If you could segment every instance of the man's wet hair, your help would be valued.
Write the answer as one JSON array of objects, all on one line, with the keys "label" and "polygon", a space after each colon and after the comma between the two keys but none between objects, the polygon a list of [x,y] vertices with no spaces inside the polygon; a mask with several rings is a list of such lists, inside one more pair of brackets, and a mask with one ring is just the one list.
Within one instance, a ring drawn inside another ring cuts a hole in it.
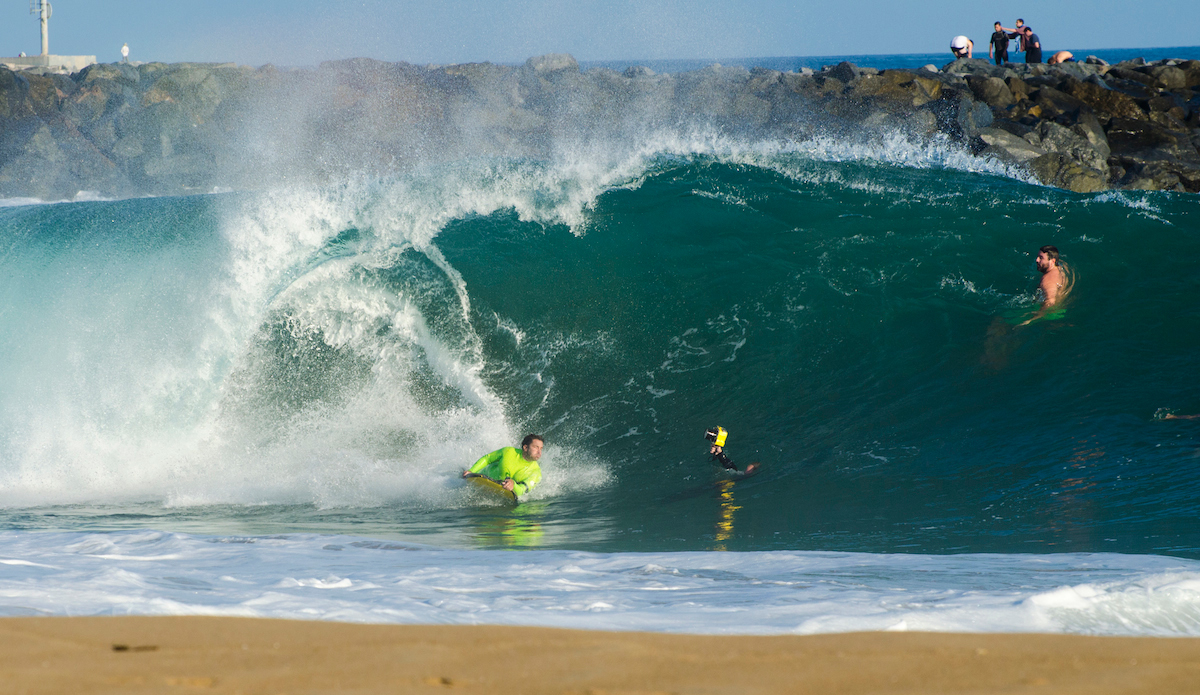
[{"label": "man's wet hair", "polygon": [[1060,254],[1058,249],[1052,245],[1046,245],[1039,248],[1039,253],[1045,253],[1048,258],[1057,262],[1060,260]]},{"label": "man's wet hair", "polygon": [[544,445],[545,439],[541,435],[535,434],[527,434],[523,439],[521,444],[522,448],[528,447],[534,440],[542,441]]}]

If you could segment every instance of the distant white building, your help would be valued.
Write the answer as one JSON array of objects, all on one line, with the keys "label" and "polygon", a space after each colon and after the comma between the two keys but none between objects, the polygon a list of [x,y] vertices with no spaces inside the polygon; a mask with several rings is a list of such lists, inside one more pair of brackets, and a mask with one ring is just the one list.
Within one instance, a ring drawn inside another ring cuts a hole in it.
[{"label": "distant white building", "polygon": [[53,55],[49,54],[48,29],[48,21],[52,14],[51,4],[46,0],[31,0],[31,13],[38,13],[40,17],[41,39],[42,53],[37,56],[25,56],[22,51],[22,56],[12,57],[0,57],[0,63],[13,70],[36,68],[45,68],[62,72],[73,73],[97,62],[95,56],[65,56]]}]

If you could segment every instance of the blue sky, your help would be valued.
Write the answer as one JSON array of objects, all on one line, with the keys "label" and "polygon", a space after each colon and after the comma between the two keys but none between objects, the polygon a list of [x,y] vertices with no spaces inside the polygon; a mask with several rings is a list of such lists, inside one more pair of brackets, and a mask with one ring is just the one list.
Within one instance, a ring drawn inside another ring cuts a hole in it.
[{"label": "blue sky", "polygon": [[[362,56],[411,63],[514,62],[549,52],[567,52],[582,60],[701,58],[943,52],[954,34],[967,34],[985,48],[993,21],[1000,19],[1008,26],[1020,15],[1039,33],[1046,50],[1200,45],[1200,0],[1114,0],[980,3],[957,0],[827,0],[820,2],[685,0],[492,0],[484,3],[459,0],[329,0],[170,0],[55,0],[50,27],[51,53],[96,55],[101,62],[117,60],[121,44],[128,42],[133,60],[233,62],[251,65],[313,65],[325,60]],[[0,0],[0,55],[41,52],[38,18],[29,14],[29,0]]]}]

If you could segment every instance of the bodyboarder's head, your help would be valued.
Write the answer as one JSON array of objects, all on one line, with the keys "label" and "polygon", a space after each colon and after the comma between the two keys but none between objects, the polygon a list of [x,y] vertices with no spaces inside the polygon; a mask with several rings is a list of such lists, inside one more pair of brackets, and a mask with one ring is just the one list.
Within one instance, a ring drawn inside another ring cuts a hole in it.
[{"label": "bodyboarder's head", "polygon": [[544,440],[540,435],[532,434],[528,434],[523,438],[521,446],[523,458],[529,461],[538,461],[542,453],[544,445]]}]

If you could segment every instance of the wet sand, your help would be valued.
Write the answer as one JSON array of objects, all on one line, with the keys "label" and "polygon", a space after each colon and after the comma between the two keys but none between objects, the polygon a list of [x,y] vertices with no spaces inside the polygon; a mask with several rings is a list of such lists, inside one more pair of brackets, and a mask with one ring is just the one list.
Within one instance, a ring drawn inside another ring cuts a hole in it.
[{"label": "wet sand", "polygon": [[1087,693],[1192,693],[1200,691],[1200,639],[1126,638],[1012,634],[866,633],[808,636],[703,636],[501,627],[373,625],[191,616],[165,617],[0,618],[0,692],[7,693],[421,693],[708,693]]}]

